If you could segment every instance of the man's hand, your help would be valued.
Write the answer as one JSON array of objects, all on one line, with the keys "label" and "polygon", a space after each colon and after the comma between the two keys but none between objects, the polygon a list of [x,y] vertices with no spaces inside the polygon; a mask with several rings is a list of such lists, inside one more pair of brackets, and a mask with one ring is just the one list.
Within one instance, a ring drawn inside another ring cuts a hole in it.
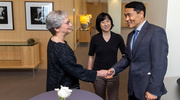
[{"label": "man's hand", "polygon": [[153,95],[147,91],[145,95],[145,98],[148,100],[156,100],[157,98],[158,97]]},{"label": "man's hand", "polygon": [[106,77],[104,78],[108,79],[113,77],[114,75],[114,71],[111,67],[111,69],[109,69]]},{"label": "man's hand", "polygon": [[106,70],[101,70],[97,71],[97,76],[106,77],[107,76],[107,72],[109,71]]}]

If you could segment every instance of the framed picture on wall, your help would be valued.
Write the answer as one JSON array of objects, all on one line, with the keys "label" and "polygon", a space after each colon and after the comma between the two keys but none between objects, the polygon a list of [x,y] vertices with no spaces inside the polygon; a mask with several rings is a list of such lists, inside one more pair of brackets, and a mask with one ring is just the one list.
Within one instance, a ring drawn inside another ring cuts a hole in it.
[{"label": "framed picture on wall", "polygon": [[0,1],[0,30],[13,30],[14,29],[13,24],[13,13],[12,8],[13,10],[12,5],[12,1]]},{"label": "framed picture on wall", "polygon": [[53,9],[53,2],[25,2],[25,8],[26,24],[26,30],[47,30],[46,25],[46,17],[50,11],[51,12]]}]

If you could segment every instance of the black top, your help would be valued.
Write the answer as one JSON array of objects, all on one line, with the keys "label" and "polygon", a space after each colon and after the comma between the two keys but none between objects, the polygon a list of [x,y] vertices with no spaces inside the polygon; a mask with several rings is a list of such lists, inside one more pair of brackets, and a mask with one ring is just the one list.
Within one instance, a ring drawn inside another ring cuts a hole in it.
[{"label": "black top", "polygon": [[95,80],[97,73],[96,71],[92,71],[85,69],[83,69],[83,66],[79,64],[76,63],[76,58],[73,51],[68,45],[67,43],[57,43],[53,42],[50,38],[47,49],[47,60],[48,58],[47,65],[48,65],[47,72],[47,91],[54,90],[54,88],[58,88],[61,86],[59,85],[66,86],[72,88],[75,86],[79,86],[79,79],[83,81],[93,82]]},{"label": "black top", "polygon": [[112,67],[117,61],[117,58],[118,48],[120,48],[122,54],[126,53],[125,52],[125,45],[122,37],[120,37],[122,36],[113,32],[111,32],[111,36],[108,42],[105,41],[102,35],[102,33],[99,33],[93,36],[90,43],[89,54],[89,56],[94,56],[92,55],[96,54],[96,57],[95,58],[93,70],[108,69]]}]

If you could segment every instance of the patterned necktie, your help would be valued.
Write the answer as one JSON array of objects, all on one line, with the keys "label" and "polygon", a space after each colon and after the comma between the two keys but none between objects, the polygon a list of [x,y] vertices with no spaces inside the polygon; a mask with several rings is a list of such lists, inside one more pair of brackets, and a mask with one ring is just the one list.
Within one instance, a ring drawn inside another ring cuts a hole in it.
[{"label": "patterned necktie", "polygon": [[133,54],[134,45],[136,41],[138,34],[139,30],[134,30],[134,34],[132,46],[131,53]]}]

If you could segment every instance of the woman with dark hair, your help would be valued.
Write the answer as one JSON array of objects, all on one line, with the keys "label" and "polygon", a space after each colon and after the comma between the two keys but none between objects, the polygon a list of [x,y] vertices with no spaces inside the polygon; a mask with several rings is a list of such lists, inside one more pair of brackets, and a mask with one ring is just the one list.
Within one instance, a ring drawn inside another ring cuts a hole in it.
[{"label": "woman with dark hair", "polygon": [[72,24],[71,24],[69,19],[67,13],[63,11],[57,10],[58,11],[53,11],[49,13],[46,19],[46,26],[47,28],[51,33],[53,35],[49,40],[47,48],[47,73],[47,86],[46,91],[50,91],[60,87],[60,85],[66,86],[66,87],[79,89],[80,88],[79,83],[79,79],[83,81],[92,82],[96,79],[96,76],[101,76],[105,77],[105,76],[107,72],[106,70],[96,71],[92,71],[85,69],[83,69],[83,66],[79,64],[77,64],[76,59],[76,58],[73,51],[69,46],[65,40],[64,40],[67,35],[72,32],[71,31]]},{"label": "woman with dark hair", "polygon": [[[99,33],[93,36],[90,43],[89,53],[88,68],[90,70],[95,70],[108,69],[112,67],[117,61],[117,57],[118,49],[118,47],[123,55],[125,52],[125,45],[123,39],[120,35],[113,32],[111,30],[113,27],[113,21],[110,15],[106,13],[101,13],[97,16],[96,23],[96,29],[97,29]],[[103,77],[97,77],[94,83],[93,83],[96,94],[100,96],[105,100],[106,100],[106,89],[107,87],[108,99],[109,100],[118,100],[119,81],[119,75],[116,75],[116,76],[110,79],[106,79]],[[94,58],[94,54],[95,56],[95,61]],[[93,66],[93,62],[94,60],[94,64]]]}]

